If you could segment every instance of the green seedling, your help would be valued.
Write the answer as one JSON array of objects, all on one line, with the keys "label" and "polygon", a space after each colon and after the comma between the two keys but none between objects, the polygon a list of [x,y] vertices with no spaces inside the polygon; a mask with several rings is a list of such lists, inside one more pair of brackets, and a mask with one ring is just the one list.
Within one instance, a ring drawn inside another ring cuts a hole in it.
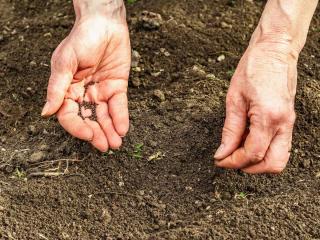
[{"label": "green seedling", "polygon": [[133,4],[138,0],[127,0],[128,4]]},{"label": "green seedling", "polygon": [[144,145],[145,144],[139,143],[141,144],[137,144],[134,146],[134,150],[132,154],[130,155],[133,157],[137,159],[141,159],[142,157],[142,149]]},{"label": "green seedling", "polygon": [[235,198],[238,199],[246,199],[247,198],[247,194],[243,192],[239,192],[241,193],[235,194]]},{"label": "green seedling", "polygon": [[26,175],[25,171],[21,170],[20,171],[17,167],[14,173],[14,176],[20,179],[27,177],[26,176]]}]

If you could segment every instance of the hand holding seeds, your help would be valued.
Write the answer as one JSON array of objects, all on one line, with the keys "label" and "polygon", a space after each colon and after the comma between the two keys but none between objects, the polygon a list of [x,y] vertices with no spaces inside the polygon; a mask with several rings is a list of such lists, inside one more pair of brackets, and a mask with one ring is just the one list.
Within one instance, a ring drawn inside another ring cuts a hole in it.
[{"label": "hand holding seeds", "polygon": [[[124,6],[120,5],[113,11],[119,11],[117,15],[118,19],[110,19],[106,16],[102,16],[97,14],[78,14],[82,16],[77,19],[73,28],[70,34],[57,48],[52,56],[51,73],[49,81],[47,96],[47,102],[42,113],[43,116],[48,116],[56,114],[60,123],[65,130],[75,137],[83,140],[90,141],[92,145],[101,151],[107,151],[108,148],[119,148],[122,142],[122,137],[127,133],[129,126],[129,119],[127,103],[127,89],[131,58],[130,44],[128,30],[125,20]],[[79,12],[83,8],[77,8]]]}]

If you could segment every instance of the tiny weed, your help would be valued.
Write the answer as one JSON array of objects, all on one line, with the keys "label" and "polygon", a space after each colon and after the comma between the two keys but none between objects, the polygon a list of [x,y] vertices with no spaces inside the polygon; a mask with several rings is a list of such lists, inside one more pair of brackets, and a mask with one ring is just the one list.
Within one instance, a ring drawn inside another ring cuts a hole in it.
[{"label": "tiny weed", "polygon": [[21,170],[20,171],[17,167],[14,173],[14,176],[20,179],[27,177],[26,176],[26,175],[25,171]]},{"label": "tiny weed", "polygon": [[241,193],[235,194],[235,199],[246,199],[247,198],[247,194],[243,192],[239,192]]},{"label": "tiny weed", "polygon": [[142,149],[144,145],[145,144],[139,143],[141,144],[137,144],[134,146],[134,150],[132,154],[130,154],[131,156],[137,159],[141,159],[142,157]]},{"label": "tiny weed", "polygon": [[138,0],[127,0],[128,4],[133,4]]}]

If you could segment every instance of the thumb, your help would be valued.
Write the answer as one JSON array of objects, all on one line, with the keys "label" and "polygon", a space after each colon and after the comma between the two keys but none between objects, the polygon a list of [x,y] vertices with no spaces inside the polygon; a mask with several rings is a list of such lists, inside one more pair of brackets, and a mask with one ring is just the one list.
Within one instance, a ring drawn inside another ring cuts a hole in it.
[{"label": "thumb", "polygon": [[246,103],[242,97],[235,97],[229,94],[228,93],[226,104],[226,117],[222,133],[222,139],[220,147],[217,150],[214,156],[215,160],[221,160],[225,158],[238,148],[242,140],[242,137],[245,131],[246,125],[247,114],[246,109]]},{"label": "thumb", "polygon": [[43,116],[50,116],[56,113],[60,108],[63,103],[64,99],[64,98],[73,78],[73,74],[69,72],[64,72],[66,73],[52,73],[50,77],[47,92],[47,100],[41,114]]},{"label": "thumb", "polygon": [[54,53],[52,57],[51,64],[51,75],[49,79],[48,87],[47,92],[47,100],[41,114],[43,116],[49,116],[55,114],[59,110],[63,103],[66,94],[71,83],[73,79],[73,69],[77,68],[77,64],[75,60],[74,55],[71,49],[66,47],[61,47],[64,45],[60,45]]}]

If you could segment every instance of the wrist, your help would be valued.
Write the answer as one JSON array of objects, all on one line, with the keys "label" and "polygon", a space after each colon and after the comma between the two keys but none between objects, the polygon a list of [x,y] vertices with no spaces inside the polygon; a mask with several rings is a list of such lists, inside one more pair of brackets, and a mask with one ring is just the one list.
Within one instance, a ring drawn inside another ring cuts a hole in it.
[{"label": "wrist", "polygon": [[73,0],[74,7],[76,16],[76,21],[82,20],[83,19],[99,17],[99,18],[103,18],[117,22],[125,22],[126,20],[126,15],[125,8],[123,0]]},{"label": "wrist", "polygon": [[270,51],[274,51],[282,53],[286,53],[291,55],[295,58],[297,58],[305,44],[311,19],[317,5],[318,0],[310,0],[306,1],[296,0],[268,0],[258,25],[251,39],[250,44],[255,46],[259,45],[268,46]]},{"label": "wrist", "polygon": [[269,30],[265,28],[259,24],[252,36],[249,44],[249,48],[257,48],[263,49],[267,51],[284,57],[288,57],[288,56],[292,59],[297,61],[300,53],[305,43],[303,39],[296,37],[298,36],[293,35],[287,31],[279,31]]}]

